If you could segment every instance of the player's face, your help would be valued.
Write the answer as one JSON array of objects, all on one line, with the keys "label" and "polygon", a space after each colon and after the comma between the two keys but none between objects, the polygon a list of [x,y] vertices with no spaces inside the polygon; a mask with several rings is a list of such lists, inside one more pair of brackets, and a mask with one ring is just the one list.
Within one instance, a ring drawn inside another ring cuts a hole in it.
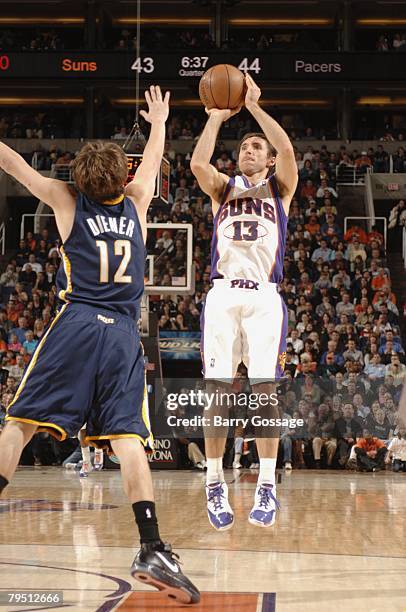
[{"label": "player's face", "polygon": [[251,137],[243,142],[240,148],[238,163],[241,172],[247,176],[251,176],[267,169],[275,164],[275,157],[269,155],[267,142],[264,139],[256,137]]}]

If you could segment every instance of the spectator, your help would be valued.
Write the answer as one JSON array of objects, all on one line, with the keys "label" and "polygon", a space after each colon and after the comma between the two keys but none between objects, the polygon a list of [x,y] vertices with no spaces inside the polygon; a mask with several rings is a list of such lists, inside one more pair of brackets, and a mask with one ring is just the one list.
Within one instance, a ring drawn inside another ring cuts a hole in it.
[{"label": "spectator", "polygon": [[396,387],[403,385],[406,381],[406,365],[402,364],[399,358],[399,354],[395,352],[391,352],[391,359],[390,363],[386,365],[385,370],[385,375],[387,376],[389,375],[393,377],[394,385]]},{"label": "spectator", "polygon": [[354,409],[351,403],[346,403],[343,408],[343,416],[338,419],[335,423],[334,433],[334,437],[337,441],[337,448],[339,457],[338,461],[341,467],[345,466],[349,458],[352,446],[355,444],[357,438],[361,436],[362,430],[360,423],[354,418]]},{"label": "spectator", "polygon": [[390,213],[388,226],[389,230],[389,243],[391,251],[400,253],[402,248],[402,239],[403,229],[406,225],[406,204],[404,200],[401,200],[391,209]]},{"label": "spectator", "polygon": [[[360,243],[357,237],[353,235],[352,243],[348,247],[346,253],[346,257],[350,262],[353,266],[355,262],[358,257],[361,257],[362,262],[366,262],[367,256],[364,245]],[[354,270],[354,267],[351,268]]]},{"label": "spectator", "polygon": [[6,358],[5,360],[4,356],[0,356],[0,385],[2,389],[5,384],[6,384],[8,376],[10,375],[9,370],[5,367]]},{"label": "spectator", "polygon": [[339,316],[343,314],[347,315],[348,316],[352,316],[354,313],[354,304],[350,302],[350,296],[349,294],[344,292],[342,295],[342,300],[336,304],[336,312]]},{"label": "spectator", "polygon": [[389,44],[388,40],[385,35],[381,35],[378,39],[376,46],[377,51],[382,52],[388,52],[389,50]]},{"label": "spectator", "polygon": [[5,272],[1,274],[0,279],[0,285],[4,286],[5,287],[9,287],[14,288],[18,280],[18,277],[14,267],[11,263],[7,267]]},{"label": "spectator", "polygon": [[323,239],[320,242],[320,246],[314,250],[311,259],[314,262],[318,261],[320,258],[325,262],[329,262],[332,258],[333,252],[327,245],[327,241]]},{"label": "spectator", "polygon": [[406,472],[406,428],[399,428],[397,435],[391,440],[388,446],[388,458],[392,458],[392,468],[394,472],[399,472],[401,471]]},{"label": "spectator", "polygon": [[368,416],[365,421],[366,426],[373,436],[375,436],[383,440],[388,440],[392,437],[393,433],[392,427],[387,417],[383,408],[381,408],[378,401],[373,402],[371,412]]},{"label": "spectator", "polygon": [[360,156],[355,160],[355,166],[360,175],[367,173],[368,169],[372,167],[372,162],[370,158],[367,154],[367,151],[362,151]]},{"label": "spectator", "polygon": [[23,376],[25,370],[25,366],[24,359],[22,355],[18,354],[16,357],[16,361],[15,365],[8,366],[9,374],[8,380],[12,379],[12,385],[15,386],[15,383],[19,383]]},{"label": "spectator", "polygon": [[25,339],[25,334],[28,328],[27,318],[23,317],[19,317],[18,320],[18,327],[10,329],[9,336],[10,341],[13,336],[13,335],[17,337],[18,342],[22,345],[26,338]]},{"label": "spectator", "polygon": [[355,393],[353,397],[353,403],[355,414],[354,418],[358,418],[359,422],[362,424],[370,413],[370,408],[364,404],[363,396],[359,393]]},{"label": "spectator", "polygon": [[379,144],[376,151],[374,152],[373,167],[375,173],[384,173],[388,171],[388,163],[389,157],[381,144]]},{"label": "spectator", "polygon": [[386,271],[382,266],[378,270],[377,274],[374,275],[371,282],[371,286],[374,291],[382,290],[386,288],[390,290],[391,283],[388,275]]},{"label": "spectator", "polygon": [[286,341],[287,343],[292,345],[295,352],[295,353],[299,355],[303,350],[304,348],[304,344],[302,340],[300,339],[298,330],[297,329],[293,329],[292,328],[290,337],[288,337]]},{"label": "spectator", "polygon": [[18,281],[24,285],[29,285],[27,286],[33,287],[37,279],[37,273],[34,271],[29,263],[26,263],[23,270],[22,269],[18,276]]},{"label": "spectator", "polygon": [[372,436],[370,431],[366,428],[364,428],[362,437],[358,439],[357,443],[355,445],[355,452],[357,460],[357,466],[359,471],[376,472],[384,469],[384,463],[387,451],[385,444],[379,438]]},{"label": "spectator", "polygon": [[356,361],[360,362],[363,366],[363,356],[361,351],[356,348],[356,344],[354,339],[349,339],[348,342],[348,346],[347,350],[343,353],[343,357],[345,361],[349,360]]},{"label": "spectator", "polygon": [[36,261],[36,257],[32,252],[28,257],[28,262],[23,265],[22,271],[24,272],[27,270],[27,266],[29,266],[33,271],[37,273],[42,272],[42,265]]},{"label": "spectator", "polygon": [[10,333],[10,340],[8,344],[7,345],[7,350],[12,351],[16,353],[20,351],[22,347],[21,341],[20,343],[17,336],[15,333]]},{"label": "spectator", "polygon": [[302,188],[300,194],[301,199],[306,199],[310,198],[315,199],[316,195],[316,189],[311,179],[307,179],[305,184]]},{"label": "spectator", "polygon": [[315,196],[319,199],[328,198],[332,196],[333,197],[337,199],[338,195],[334,188],[328,186],[328,183],[326,179],[322,179],[321,182],[320,186],[317,191]]},{"label": "spectator", "polygon": [[23,344],[23,347],[29,355],[32,355],[36,348],[38,344],[38,340],[34,338],[34,334],[32,330],[28,330],[25,334],[25,340]]},{"label": "spectator", "polygon": [[312,447],[315,464],[315,469],[320,469],[320,460],[322,447],[325,447],[326,451],[326,461],[327,467],[331,467],[337,446],[337,441],[333,436],[335,424],[330,414],[328,406],[324,404],[319,405],[318,418],[318,430],[312,441]]}]

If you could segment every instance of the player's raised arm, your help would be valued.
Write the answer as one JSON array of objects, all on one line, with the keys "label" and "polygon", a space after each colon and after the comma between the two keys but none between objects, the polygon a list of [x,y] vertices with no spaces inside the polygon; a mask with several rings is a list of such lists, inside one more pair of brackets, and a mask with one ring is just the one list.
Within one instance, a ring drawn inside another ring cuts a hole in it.
[{"label": "player's raised arm", "polygon": [[229,177],[224,174],[219,172],[210,162],[211,158],[214,152],[217,137],[221,126],[223,122],[228,120],[231,116],[240,110],[240,108],[234,110],[226,109],[222,110],[218,109],[214,109],[206,110],[209,116],[203,131],[194,150],[191,160],[191,168],[192,172],[197,179],[201,189],[216,202],[220,201]]},{"label": "player's raised arm", "polygon": [[29,190],[33,195],[47,204],[54,210],[60,210],[67,206],[71,205],[74,201],[68,187],[67,183],[54,179],[43,176],[29,165],[18,153],[0,141],[0,168],[12,176]]},{"label": "player's raised arm", "polygon": [[276,176],[281,196],[288,198],[292,198],[296,189],[298,179],[297,166],[293,147],[288,136],[283,128],[268,114],[260,107],[258,102],[262,92],[248,73],[246,79],[247,91],[245,101],[245,105],[247,109],[253,116],[263,131],[266,137],[272,144],[277,151],[276,164]]},{"label": "player's raised arm", "polygon": [[156,178],[160,168],[164,149],[165,139],[165,123],[168,117],[169,111],[169,101],[170,95],[168,91],[163,98],[160,86],[152,86],[145,93],[146,100],[148,105],[148,111],[139,111],[145,120],[151,124],[151,128],[149,138],[144,150],[142,162],[136,172],[134,179],[127,186],[125,190],[126,195],[131,197],[135,200],[138,211],[145,214],[154,194]]}]

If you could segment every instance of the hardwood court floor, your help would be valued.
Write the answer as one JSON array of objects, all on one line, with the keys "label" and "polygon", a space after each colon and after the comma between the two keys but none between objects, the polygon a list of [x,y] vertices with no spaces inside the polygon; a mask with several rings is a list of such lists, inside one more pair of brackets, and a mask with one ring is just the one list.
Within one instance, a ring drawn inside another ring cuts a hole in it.
[{"label": "hardwood court floor", "polygon": [[[65,609],[106,612],[110,610],[151,612],[186,609],[220,612],[341,612],[406,611],[406,474],[356,474],[345,472],[293,471],[277,488],[282,508],[274,527],[263,530],[247,523],[256,481],[257,473],[226,471],[236,522],[232,530],[218,534],[209,526],[205,511],[204,476],[198,472],[162,471],[153,473],[161,532],[181,556],[184,570],[203,592],[202,603],[193,607],[180,607],[161,599],[160,595],[133,581],[128,571],[137,547],[137,537],[132,512],[123,495],[118,470],[91,474],[88,479],[80,480],[76,473],[57,468],[21,468],[0,502],[0,592],[25,588],[64,590]],[[35,610],[31,606],[9,607],[0,610]]]}]

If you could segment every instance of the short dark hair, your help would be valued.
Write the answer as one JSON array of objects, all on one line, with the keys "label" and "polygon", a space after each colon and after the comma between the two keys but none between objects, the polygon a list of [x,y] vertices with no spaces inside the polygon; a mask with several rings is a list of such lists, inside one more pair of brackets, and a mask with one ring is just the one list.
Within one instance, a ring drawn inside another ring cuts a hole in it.
[{"label": "short dark hair", "polygon": [[238,155],[239,153],[242,145],[246,140],[250,138],[255,137],[259,138],[263,140],[267,143],[268,153],[269,157],[273,156],[274,158],[277,154],[276,150],[266,137],[264,133],[258,132],[251,132],[246,134],[245,134],[241,140],[238,147]]}]

